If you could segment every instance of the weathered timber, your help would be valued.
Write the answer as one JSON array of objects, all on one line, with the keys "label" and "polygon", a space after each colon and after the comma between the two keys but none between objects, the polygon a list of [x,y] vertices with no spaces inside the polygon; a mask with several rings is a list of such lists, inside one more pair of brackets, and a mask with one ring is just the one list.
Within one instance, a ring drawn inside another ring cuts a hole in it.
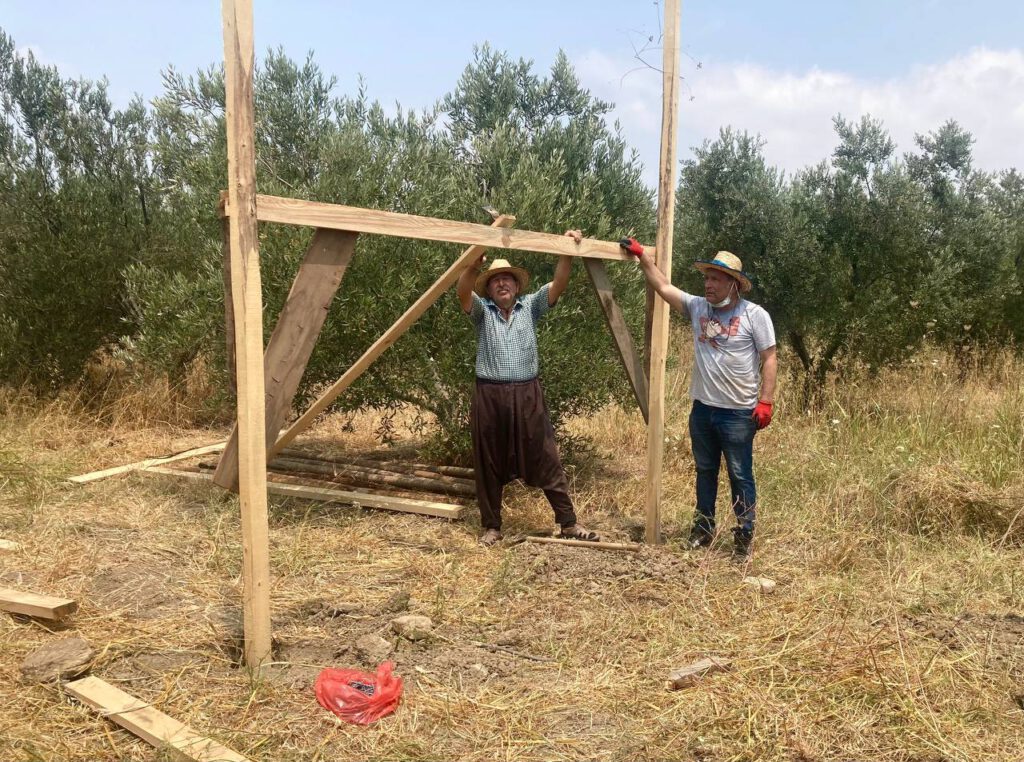
[{"label": "weathered timber", "polygon": [[222,450],[225,446],[225,442],[220,442],[195,448],[171,455],[163,457],[152,458],[125,465],[114,467],[77,476],[69,477],[69,481],[76,483],[85,483],[132,471],[146,468],[150,466],[160,465],[190,458]]},{"label": "weathered timber", "polygon": [[475,485],[474,480],[460,475],[456,476],[441,473],[436,467],[405,463],[398,461],[375,461],[363,459],[347,459],[331,457],[325,457],[318,454],[291,448],[286,448],[279,456],[289,459],[316,462],[341,466],[373,470],[391,474],[412,476],[434,480],[446,484],[455,484],[471,487]]},{"label": "weathered timber", "polygon": [[331,462],[363,466],[380,469],[413,474],[419,471],[432,473],[460,478],[472,483],[474,478],[474,470],[470,468],[440,464],[429,464],[393,459],[385,459],[354,456],[350,457],[335,455],[327,455],[291,447],[282,449],[280,454],[285,456],[321,460]]},{"label": "weathered timber", "polygon": [[642,546],[638,544],[626,543],[597,542],[551,537],[543,537],[529,536],[524,539],[528,542],[546,544],[555,544],[573,547],[577,547],[613,551],[623,551],[638,552]]},{"label": "weathered timber", "polygon": [[[679,0],[667,0],[664,9],[662,134],[659,167],[659,181],[655,264],[670,280],[675,204],[675,184],[678,98],[679,90]],[[647,542],[657,545],[663,541],[661,527],[662,472],[664,449],[664,394],[669,322],[669,306],[662,298],[654,299],[650,345],[648,428],[647,448],[648,454],[645,535]]]},{"label": "weathered timber", "polygon": [[[463,510],[462,506],[451,504],[362,493],[337,489],[308,487],[300,484],[287,484],[268,482],[267,489],[269,494],[307,499],[327,503],[335,503],[417,514],[449,519],[460,519]],[[142,470],[143,473],[178,477],[202,481],[211,481],[212,475],[208,473],[172,469],[158,466]]]},{"label": "weathered timber", "polygon": [[229,221],[230,272],[236,357],[239,496],[241,509],[244,649],[245,663],[254,670],[271,654],[269,539],[267,508],[266,449],[262,303],[256,199],[255,124],[253,98],[254,59],[252,0],[221,0],[225,69],[225,106],[228,192],[227,201],[233,211]]},{"label": "weathered timber", "polygon": [[[378,234],[479,246],[492,249],[517,250],[559,255],[579,256],[624,261],[632,256],[623,253],[617,243],[584,238],[578,243],[565,235],[517,230],[497,231],[489,226],[472,223],[266,195],[257,195],[257,213],[260,221]],[[224,212],[232,215],[230,202]]]},{"label": "weathered timber", "polygon": [[[294,397],[327,315],[331,303],[353,256],[357,234],[331,230],[316,230],[307,250],[268,344],[264,360],[266,410],[265,415],[265,435],[268,446],[272,446],[289,413]],[[235,426],[222,455],[214,479],[215,484],[234,491],[238,489],[238,430]]]},{"label": "weathered timber", "polygon": [[67,693],[107,718],[158,748],[170,747],[194,762],[249,762],[248,758],[198,733],[188,726],[170,717],[143,701],[98,678],[90,676],[65,685],[64,689]]},{"label": "weathered timber", "polygon": [[452,477],[423,478],[363,467],[318,461],[278,457],[270,463],[270,469],[315,473],[357,479],[373,484],[387,484],[402,488],[419,489],[433,492],[450,493],[472,497],[476,494],[474,486],[454,481]]},{"label": "weathered timber", "polygon": [[600,304],[624,369],[645,422],[648,420],[648,381],[643,359],[638,353],[620,307],[614,298],[613,289],[604,262],[587,258],[584,262],[587,272]]},{"label": "weathered timber", "polygon": [[[310,487],[332,489],[342,489],[355,493],[393,497],[416,500],[422,500],[424,496],[422,491],[403,490],[395,487],[379,485],[375,487],[364,486],[345,479],[333,479],[315,478],[309,475],[303,476],[291,473],[282,473],[270,471],[267,478],[275,483],[292,484],[298,484]],[[470,499],[455,495],[445,494],[445,503],[457,508],[463,505]]]}]

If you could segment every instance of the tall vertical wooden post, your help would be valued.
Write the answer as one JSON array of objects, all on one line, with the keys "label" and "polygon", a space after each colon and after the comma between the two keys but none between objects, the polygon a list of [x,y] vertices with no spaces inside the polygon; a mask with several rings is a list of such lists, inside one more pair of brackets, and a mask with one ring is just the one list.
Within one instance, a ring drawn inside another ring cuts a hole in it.
[{"label": "tall vertical wooden post", "polygon": [[265,398],[261,282],[258,252],[256,205],[253,86],[254,58],[252,0],[223,0],[222,7],[225,65],[230,255],[230,270],[236,351],[239,484],[243,549],[243,595],[244,657],[247,665],[255,669],[270,656],[271,647],[265,422]]},{"label": "tall vertical wooden post", "polygon": [[[661,143],[659,169],[658,216],[656,266],[670,278],[675,204],[677,110],[678,92],[680,0],[666,0],[663,33],[663,102]],[[662,492],[661,482],[664,446],[664,402],[665,370],[668,339],[669,305],[659,297],[654,303],[650,347],[648,451],[648,485],[646,505],[646,541],[654,544],[662,542],[660,508]]]}]

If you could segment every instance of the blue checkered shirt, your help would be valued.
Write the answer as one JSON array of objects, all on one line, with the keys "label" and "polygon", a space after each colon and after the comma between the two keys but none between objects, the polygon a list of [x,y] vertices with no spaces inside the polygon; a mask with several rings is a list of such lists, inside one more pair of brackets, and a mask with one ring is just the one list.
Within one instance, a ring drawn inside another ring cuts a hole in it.
[{"label": "blue checkered shirt", "polygon": [[501,382],[516,382],[532,380],[539,374],[539,363],[536,334],[536,323],[549,310],[548,293],[551,284],[547,283],[535,292],[518,298],[511,311],[509,320],[505,320],[499,307],[491,300],[473,293],[473,303],[468,315],[477,327],[478,341],[475,373],[478,379]]}]

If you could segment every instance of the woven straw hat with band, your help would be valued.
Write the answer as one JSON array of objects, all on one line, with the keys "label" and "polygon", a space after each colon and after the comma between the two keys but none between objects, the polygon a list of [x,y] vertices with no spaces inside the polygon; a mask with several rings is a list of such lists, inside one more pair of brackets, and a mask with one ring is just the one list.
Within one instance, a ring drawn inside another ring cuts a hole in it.
[{"label": "woven straw hat with band", "polygon": [[485,271],[479,274],[476,280],[474,289],[477,294],[482,297],[487,297],[487,285],[491,278],[502,273],[509,273],[515,278],[518,284],[520,294],[524,291],[529,281],[530,275],[525,269],[512,266],[506,259],[495,259]]},{"label": "woven straw hat with band", "polygon": [[750,276],[743,271],[741,260],[731,252],[725,251],[718,251],[712,260],[699,260],[694,264],[695,268],[704,273],[711,269],[723,272],[737,280],[740,285],[740,293],[748,293],[752,287]]}]

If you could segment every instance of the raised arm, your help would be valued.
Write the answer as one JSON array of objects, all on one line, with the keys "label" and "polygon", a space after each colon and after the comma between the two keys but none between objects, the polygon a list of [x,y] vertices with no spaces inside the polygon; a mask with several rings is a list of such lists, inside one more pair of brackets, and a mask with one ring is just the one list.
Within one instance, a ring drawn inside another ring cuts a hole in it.
[{"label": "raised arm", "polygon": [[657,267],[652,256],[644,251],[643,247],[633,239],[623,239],[620,243],[623,249],[637,257],[643,273],[649,285],[671,306],[682,310],[682,290],[672,285],[666,276]]},{"label": "raised arm", "polygon": [[[553,280],[548,292],[548,302],[549,306],[554,306],[561,295],[567,287],[571,271],[573,256],[561,256],[557,264]],[[582,234],[580,230],[570,230],[565,233],[566,236],[572,237],[577,244],[582,240]]]},{"label": "raised arm", "polygon": [[461,307],[468,314],[472,308],[473,302],[472,298],[475,282],[486,257],[483,254],[479,259],[468,265],[459,278],[457,285],[457,293]]}]

